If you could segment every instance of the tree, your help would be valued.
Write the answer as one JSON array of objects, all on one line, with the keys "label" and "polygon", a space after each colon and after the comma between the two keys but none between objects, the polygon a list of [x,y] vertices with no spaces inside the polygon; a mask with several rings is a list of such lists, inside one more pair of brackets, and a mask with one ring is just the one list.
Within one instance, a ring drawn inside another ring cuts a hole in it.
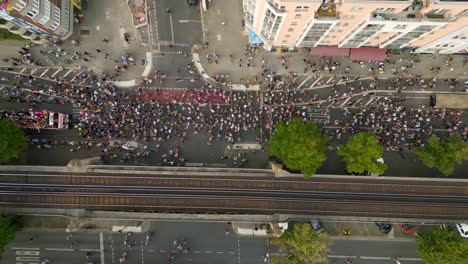
[{"label": "tree", "polygon": [[456,164],[460,165],[464,160],[468,160],[468,143],[463,141],[459,135],[452,134],[451,136],[447,137],[441,138],[436,135],[432,135],[432,137],[427,140],[427,144],[423,147],[419,148],[414,151],[420,160],[429,168],[436,168],[440,171],[447,176],[453,174],[454,168]]},{"label": "tree", "polygon": [[417,240],[419,244],[418,252],[423,260],[428,264],[463,264],[468,262],[468,240],[464,239],[457,233],[441,228],[435,228],[429,233],[419,236]]},{"label": "tree", "polygon": [[342,145],[338,148],[337,153],[346,163],[346,170],[350,173],[354,173],[361,174],[365,172],[369,172],[373,174],[383,174],[387,168],[387,165],[377,161],[382,156],[383,150],[378,141],[371,132],[366,133],[358,133],[350,137],[346,145]]},{"label": "tree", "polygon": [[286,230],[282,236],[273,240],[273,243],[278,244],[283,249],[289,251],[288,255],[272,259],[272,263],[295,264],[309,264],[322,263],[327,260],[327,253],[329,250],[331,245],[331,241],[328,234],[325,232],[318,235],[309,224],[295,224],[291,230]]},{"label": "tree", "polygon": [[11,242],[15,239],[16,233],[21,227],[17,217],[8,215],[0,214],[0,256],[3,254],[4,248],[7,244]]},{"label": "tree", "polygon": [[27,141],[25,136],[22,130],[17,127],[15,122],[11,120],[7,119],[2,119],[0,122],[0,164],[5,163],[18,156],[19,151],[27,145]]},{"label": "tree", "polygon": [[275,131],[270,140],[267,153],[280,159],[287,168],[300,171],[307,177],[312,176],[326,159],[325,150],[329,137],[321,135],[315,123],[305,123],[299,118],[292,118],[288,125],[281,121],[275,125]]}]

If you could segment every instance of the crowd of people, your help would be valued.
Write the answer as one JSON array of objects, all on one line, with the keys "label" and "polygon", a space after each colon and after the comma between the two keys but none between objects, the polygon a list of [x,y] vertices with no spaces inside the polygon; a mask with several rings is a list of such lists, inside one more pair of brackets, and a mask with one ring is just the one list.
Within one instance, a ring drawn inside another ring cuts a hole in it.
[{"label": "crowd of people", "polygon": [[[148,157],[151,152],[158,152],[160,143],[176,137],[181,147],[190,135],[204,133],[208,135],[207,145],[219,140],[231,146],[242,141],[246,133],[254,131],[257,143],[265,147],[276,123],[280,121],[288,122],[292,117],[300,117],[305,121],[317,122],[324,133],[331,135],[335,140],[330,147],[334,148],[351,134],[360,131],[373,131],[384,147],[388,150],[410,149],[423,144],[425,139],[437,128],[460,134],[466,138],[467,129],[463,122],[463,110],[437,109],[423,105],[411,107],[405,104],[405,97],[398,93],[392,96],[379,96],[372,93],[375,89],[400,91],[416,86],[422,89],[436,88],[436,79],[426,80],[419,75],[403,77],[400,73],[403,69],[395,70],[396,76],[384,88],[375,77],[363,81],[358,77],[343,76],[340,84],[332,84],[319,91],[297,88],[296,78],[299,73],[291,72],[285,75],[279,75],[266,69],[265,58],[260,58],[260,66],[265,69],[261,79],[262,91],[233,92],[221,85],[217,87],[212,85],[202,89],[168,91],[164,89],[147,89],[141,88],[126,90],[117,88],[110,80],[116,76],[105,75],[95,81],[95,87],[56,82],[52,84],[35,87],[34,78],[17,74],[14,86],[9,86],[3,96],[9,102],[27,103],[30,107],[43,103],[75,103],[81,108],[79,120],[74,120],[74,127],[87,143],[96,140],[119,142],[103,146],[102,155],[108,159],[118,158],[122,162],[141,157]],[[333,74],[342,67],[340,63],[327,58],[313,59],[307,56],[304,61],[308,67],[303,72],[311,71],[313,75],[323,70]],[[165,165],[183,165],[186,161],[171,149],[169,152],[159,152]],[[239,67],[254,67],[256,48],[248,48],[243,59],[239,59]],[[134,59],[126,52],[120,60],[115,61],[115,74],[134,63]],[[128,140],[136,141],[142,146],[143,152],[123,152],[121,147]],[[227,58],[234,64],[235,59],[231,54],[224,57],[216,53],[206,56],[210,63],[216,63]],[[370,64],[361,63],[362,68],[370,67],[371,72],[382,71],[392,66],[381,63]],[[233,160],[236,166],[245,166],[245,157],[234,154],[225,156]],[[193,65],[188,64],[178,68],[178,72],[185,71],[198,78]],[[163,82],[168,76],[157,69],[152,79]],[[405,69],[416,64],[414,60],[407,58]],[[110,57],[104,51],[96,49],[96,55]],[[287,57],[281,52],[283,66],[287,68]],[[452,83],[458,83],[459,79],[446,79]],[[365,97],[374,97],[364,105]],[[26,48],[21,50],[23,55],[30,51]],[[81,53],[72,55],[80,58]],[[447,62],[450,67],[450,57]],[[218,78],[228,78],[224,75]]]}]

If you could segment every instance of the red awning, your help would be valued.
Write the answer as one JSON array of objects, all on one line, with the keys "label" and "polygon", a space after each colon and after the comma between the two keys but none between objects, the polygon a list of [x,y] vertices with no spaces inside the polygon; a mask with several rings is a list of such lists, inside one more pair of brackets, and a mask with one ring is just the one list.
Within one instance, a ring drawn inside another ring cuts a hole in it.
[{"label": "red awning", "polygon": [[373,48],[351,48],[350,55],[350,60],[355,61],[385,61],[385,60],[387,56],[387,49]]},{"label": "red awning", "polygon": [[350,49],[348,48],[328,47],[312,47],[310,51],[310,55],[315,56],[326,56],[330,57],[341,56],[348,57],[350,52]]}]

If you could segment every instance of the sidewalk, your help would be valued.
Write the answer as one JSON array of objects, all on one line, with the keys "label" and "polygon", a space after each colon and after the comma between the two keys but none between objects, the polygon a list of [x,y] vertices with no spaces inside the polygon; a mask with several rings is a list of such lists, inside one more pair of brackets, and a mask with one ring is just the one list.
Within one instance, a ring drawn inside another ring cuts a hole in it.
[{"label": "sidewalk", "polygon": [[[270,52],[258,47],[254,52],[253,58],[250,62],[250,67],[246,66],[245,52],[248,45],[248,35],[242,26],[242,9],[240,0],[234,1],[213,1],[207,12],[204,12],[204,22],[207,32],[208,49],[199,50],[200,63],[203,71],[210,77],[216,74],[229,74],[228,82],[237,83],[244,83],[249,80],[250,84],[265,82],[265,77],[261,78],[261,57],[265,62],[264,68],[268,73],[274,72],[278,75],[286,75],[290,72],[295,72],[302,75],[307,67],[306,74],[311,75],[318,74],[327,76],[344,75],[347,67],[349,67],[348,76],[369,76],[373,74],[381,78],[390,78],[399,75],[406,76],[412,74],[419,74],[425,77],[450,78],[468,78],[468,65],[464,61],[467,56],[459,55],[450,56],[446,55],[418,54],[414,56],[406,54],[398,55],[390,55],[382,73],[378,69],[379,65],[375,63],[366,63],[352,62],[346,57],[310,57],[306,50],[302,48],[294,52],[284,52],[287,70],[281,63],[281,51]],[[207,55],[215,52],[219,57],[218,63],[207,61]],[[441,67],[440,73],[436,75],[430,71],[428,67]],[[319,63],[311,69],[310,65],[306,66],[305,60],[310,58],[312,63],[317,62]],[[323,69],[326,65],[338,67],[335,71]],[[230,53],[233,57],[232,63],[228,58]],[[419,62],[412,63],[413,60],[419,60]],[[449,56],[454,59],[448,61]]]},{"label": "sidewalk", "polygon": [[[58,67],[62,66],[68,69],[73,69],[79,67],[86,67],[99,74],[104,73],[111,75],[115,74],[114,66],[119,65],[122,69],[122,57],[127,51],[135,61],[135,65],[129,65],[126,71],[120,71],[118,77],[114,78],[106,78],[109,80],[118,80],[117,84],[123,86],[134,86],[138,77],[148,75],[151,67],[151,48],[140,45],[140,41],[132,13],[132,8],[126,5],[126,0],[110,0],[108,1],[89,1],[87,10],[80,11],[85,18],[79,23],[75,23],[73,35],[63,43],[58,46],[52,43],[31,47],[31,51],[36,62],[49,67]],[[13,45],[11,41],[5,41],[0,44],[0,48],[4,49],[8,52],[2,53],[2,58],[19,57],[17,51],[28,42],[16,42],[23,44],[17,45]],[[75,51],[80,53],[78,61],[70,59]],[[129,45],[124,39],[123,33],[128,33],[130,37]],[[0,66],[11,66],[11,62],[0,61]],[[60,47],[62,49],[60,57],[56,57],[55,54]],[[71,63],[66,63],[65,60],[71,60]],[[24,66],[28,67],[30,66],[22,64],[18,66]],[[72,41],[76,41],[76,45],[73,45]],[[83,52],[90,53],[84,56]],[[107,60],[105,53],[109,55]],[[84,62],[84,57],[88,60]],[[143,63],[146,59],[147,63]]]}]

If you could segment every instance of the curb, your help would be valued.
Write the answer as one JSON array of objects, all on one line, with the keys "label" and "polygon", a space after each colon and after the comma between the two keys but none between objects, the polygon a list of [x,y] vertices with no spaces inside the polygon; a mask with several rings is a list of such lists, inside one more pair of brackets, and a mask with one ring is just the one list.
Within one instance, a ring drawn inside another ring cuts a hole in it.
[{"label": "curb", "polygon": [[[141,75],[141,77],[146,77],[150,74],[152,67],[152,52],[146,52],[146,59],[147,63],[143,72]],[[117,86],[122,88],[133,87],[137,85],[137,80],[130,80],[126,81],[116,81],[112,83]]]}]

